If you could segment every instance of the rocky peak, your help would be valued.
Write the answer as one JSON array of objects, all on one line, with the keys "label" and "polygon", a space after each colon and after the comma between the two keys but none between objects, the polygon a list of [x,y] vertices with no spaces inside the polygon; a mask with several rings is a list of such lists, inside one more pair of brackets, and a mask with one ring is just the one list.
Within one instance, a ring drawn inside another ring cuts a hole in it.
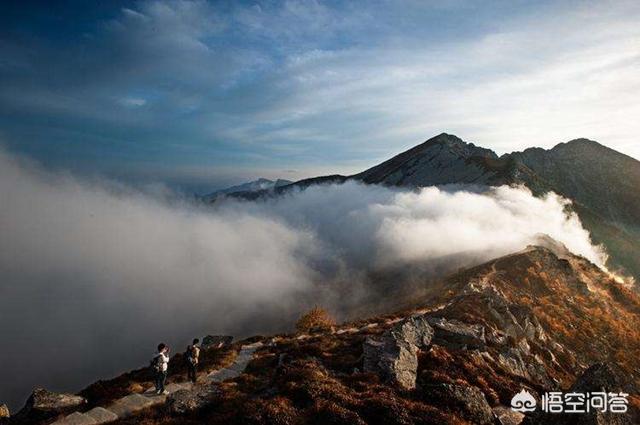
[{"label": "rocky peak", "polygon": [[478,147],[471,143],[467,143],[453,135],[442,133],[380,164],[352,177],[367,183],[394,185],[421,186],[455,183],[486,183],[496,174],[486,167],[498,159],[497,155],[491,150]]}]

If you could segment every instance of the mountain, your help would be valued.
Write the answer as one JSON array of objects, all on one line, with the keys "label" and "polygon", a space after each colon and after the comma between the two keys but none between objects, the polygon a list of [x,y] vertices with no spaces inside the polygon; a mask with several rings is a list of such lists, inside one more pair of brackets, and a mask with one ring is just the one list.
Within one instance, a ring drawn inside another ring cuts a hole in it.
[{"label": "mountain", "polygon": [[[542,244],[458,272],[428,286],[405,310],[332,327],[324,326],[297,333],[255,337],[219,348],[213,345],[203,351],[200,382],[194,386],[186,383],[186,363],[181,353],[171,359],[170,395],[156,398],[141,394],[152,384],[149,368],[140,369],[107,381],[99,381],[81,392],[82,402],[69,409],[70,394],[58,425],[89,422],[96,416],[120,415],[116,424],[348,424],[601,424],[635,424],[640,420],[640,329],[640,297],[583,258],[577,257],[552,240],[542,240]],[[629,413],[591,411],[584,414],[544,414],[539,407],[541,394],[551,391],[604,391],[628,393]],[[35,406],[49,406],[61,397],[39,391],[10,423],[50,423],[56,415],[50,413],[46,421],[32,420]],[[538,403],[538,409],[523,415],[508,408],[516,394]]]},{"label": "mountain", "polygon": [[259,191],[270,191],[279,187],[288,185],[292,183],[290,180],[278,179],[274,181],[264,178],[259,178],[259,179],[224,189],[218,190],[201,197],[204,201],[211,201],[221,196],[235,194],[246,194]]},{"label": "mountain", "polygon": [[559,144],[551,149],[532,148],[499,156],[493,151],[468,143],[453,135],[443,133],[362,172],[351,176],[335,175],[308,179],[279,187],[274,191],[261,191],[251,192],[249,198],[240,192],[234,195],[251,199],[307,187],[313,184],[338,183],[355,180],[368,184],[408,187],[419,187],[450,184],[505,185],[526,185],[536,196],[553,191],[573,201],[573,209],[578,215],[596,243],[605,245],[610,256],[609,266],[640,279],[640,190],[640,162],[630,157],[588,139],[578,139]]},{"label": "mountain", "polygon": [[515,162],[501,159],[491,150],[475,146],[471,143],[466,143],[457,137],[443,133],[421,144],[382,163],[351,177],[369,184],[379,184],[399,186],[411,186],[415,187],[450,184],[455,183],[467,184],[498,185],[514,183],[517,175],[522,172],[529,174],[531,172]]},{"label": "mountain", "polygon": [[532,148],[498,157],[494,152],[463,141],[455,136],[443,133],[393,158],[352,177],[365,183],[415,187],[448,184],[480,184],[485,185],[524,184],[537,194],[553,191],[573,201],[573,207],[592,236],[595,242],[604,244],[611,256],[610,266],[620,268],[636,277],[640,277],[640,196],[640,162],[589,139],[578,139],[560,144],[549,150]]}]

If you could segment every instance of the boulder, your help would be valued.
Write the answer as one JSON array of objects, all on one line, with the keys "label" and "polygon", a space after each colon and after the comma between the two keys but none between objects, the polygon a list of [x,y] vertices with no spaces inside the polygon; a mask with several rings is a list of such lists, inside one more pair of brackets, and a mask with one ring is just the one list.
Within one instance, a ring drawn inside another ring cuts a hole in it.
[{"label": "boulder", "polygon": [[56,412],[62,411],[66,409],[78,407],[86,403],[88,401],[84,398],[76,395],[63,393],[55,393],[42,388],[36,388],[29,398],[25,407],[30,410],[34,410]]},{"label": "boulder", "polygon": [[405,320],[396,323],[390,332],[391,336],[397,341],[403,341],[420,348],[424,348],[430,345],[434,334],[434,330],[427,321],[424,316],[412,316]]},{"label": "boulder", "polygon": [[427,321],[433,328],[435,333],[433,339],[433,343],[449,348],[460,349],[479,349],[484,348],[486,344],[485,331],[483,326],[479,325],[470,325],[454,319],[449,320],[442,318],[429,317]]},{"label": "boulder", "polygon": [[424,386],[424,394],[425,398],[439,405],[458,410],[462,416],[473,424],[482,425],[487,425],[494,424],[494,414],[483,393],[479,388],[469,385],[447,384],[435,384]]},{"label": "boulder", "polygon": [[16,415],[11,418],[18,423],[36,422],[64,414],[70,413],[88,402],[85,398],[71,394],[61,393],[55,393],[42,388],[37,388],[32,392],[25,405]]},{"label": "boulder", "polygon": [[397,341],[390,339],[384,339],[367,338],[363,346],[364,352],[364,359],[363,368],[365,372],[373,372],[377,374],[386,382],[392,382],[405,389],[411,389],[415,388],[418,362],[417,357],[418,348],[415,346],[402,341]]},{"label": "boulder", "polygon": [[217,335],[208,335],[203,338],[201,345],[202,349],[209,349],[213,348],[215,349],[225,347],[230,345],[233,340],[233,336]]},{"label": "boulder", "polygon": [[180,415],[199,410],[213,402],[220,393],[220,391],[217,386],[209,384],[199,384],[190,389],[182,389],[170,394],[167,398],[166,405],[173,414]]},{"label": "boulder", "polygon": [[363,371],[377,373],[385,382],[392,382],[405,389],[415,389],[418,363],[417,354],[419,349],[429,347],[433,334],[433,330],[423,316],[414,316],[400,322],[378,337],[370,337],[365,340],[363,347]]}]

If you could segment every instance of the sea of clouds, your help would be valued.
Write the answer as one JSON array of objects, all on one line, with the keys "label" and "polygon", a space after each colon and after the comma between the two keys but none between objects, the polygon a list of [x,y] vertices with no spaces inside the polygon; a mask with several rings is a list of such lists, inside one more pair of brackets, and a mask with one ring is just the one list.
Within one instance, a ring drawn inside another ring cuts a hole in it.
[{"label": "sea of clouds", "polygon": [[[601,248],[593,245],[576,215],[567,212],[568,201],[552,193],[539,199],[523,188],[430,187],[419,190],[404,190],[350,183],[316,187],[257,202],[227,200],[213,205],[198,204],[163,191],[134,189],[111,181],[82,179],[65,173],[47,171],[33,163],[0,150],[0,333],[2,337],[0,399],[18,408],[35,385],[57,390],[77,390],[89,383],[145,364],[160,340],[182,349],[192,337],[213,333],[249,334],[289,330],[299,312],[318,302],[343,318],[362,301],[393,296],[393,288],[402,289],[407,269],[418,269],[418,278],[428,282],[430,278],[525,248],[542,232],[565,244],[571,250],[602,266],[606,257]],[[381,290],[373,276],[403,276]]]}]

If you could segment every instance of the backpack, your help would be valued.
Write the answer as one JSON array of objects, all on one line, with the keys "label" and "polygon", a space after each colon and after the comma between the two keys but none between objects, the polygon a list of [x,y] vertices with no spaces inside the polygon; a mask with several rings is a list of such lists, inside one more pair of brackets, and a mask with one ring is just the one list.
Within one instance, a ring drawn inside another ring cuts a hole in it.
[{"label": "backpack", "polygon": [[196,364],[197,360],[197,356],[196,354],[199,348],[195,345],[189,345],[187,348],[186,352],[187,360],[192,364]]},{"label": "backpack", "polygon": [[153,358],[150,362],[150,367],[157,372],[159,372],[161,368],[160,355],[158,354],[153,357]]}]

